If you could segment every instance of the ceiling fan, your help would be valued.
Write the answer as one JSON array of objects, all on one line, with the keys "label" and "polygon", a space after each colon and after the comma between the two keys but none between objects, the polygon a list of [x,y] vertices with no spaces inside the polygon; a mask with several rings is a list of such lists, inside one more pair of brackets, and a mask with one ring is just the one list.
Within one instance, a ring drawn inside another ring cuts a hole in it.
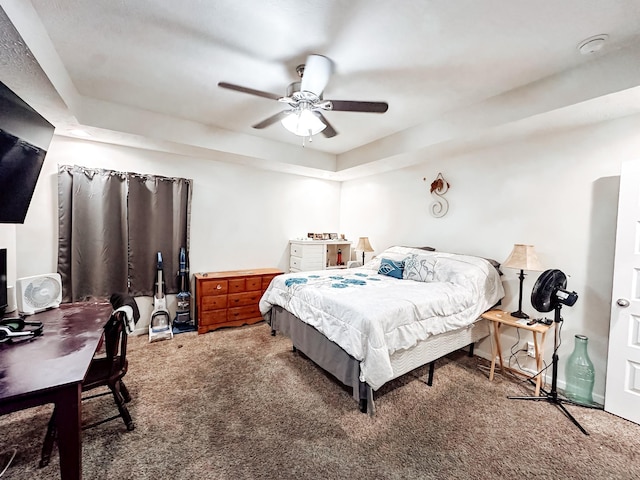
[{"label": "ceiling fan", "polygon": [[218,86],[224,88],[275,100],[288,105],[288,108],[252,126],[257,129],[262,129],[280,121],[286,129],[297,135],[310,138],[314,135],[321,132],[328,139],[338,134],[321,112],[326,111],[340,111],[374,113],[383,113],[387,111],[389,105],[385,102],[334,100],[325,100],[322,95],[333,71],[333,62],[328,58],[322,55],[312,54],[307,57],[306,63],[298,66],[296,71],[301,80],[292,83],[287,87],[286,95],[282,96],[225,82],[219,82]]}]

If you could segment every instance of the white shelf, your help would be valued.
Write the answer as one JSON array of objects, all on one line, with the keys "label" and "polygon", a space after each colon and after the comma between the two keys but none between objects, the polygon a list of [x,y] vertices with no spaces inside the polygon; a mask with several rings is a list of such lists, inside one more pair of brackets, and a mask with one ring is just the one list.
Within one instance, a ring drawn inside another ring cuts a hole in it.
[{"label": "white shelf", "polygon": [[[290,271],[307,271],[331,269],[345,269],[347,264],[352,258],[352,242],[348,240],[290,240]],[[335,265],[338,261],[338,250],[340,250],[341,258],[341,265]]]}]

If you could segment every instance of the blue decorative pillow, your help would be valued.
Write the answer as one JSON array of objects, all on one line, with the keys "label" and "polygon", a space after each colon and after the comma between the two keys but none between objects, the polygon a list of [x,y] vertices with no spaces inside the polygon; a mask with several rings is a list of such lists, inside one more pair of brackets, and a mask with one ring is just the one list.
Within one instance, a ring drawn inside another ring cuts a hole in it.
[{"label": "blue decorative pillow", "polygon": [[404,260],[398,261],[393,260],[386,258],[382,258],[378,273],[400,279],[403,279]]}]

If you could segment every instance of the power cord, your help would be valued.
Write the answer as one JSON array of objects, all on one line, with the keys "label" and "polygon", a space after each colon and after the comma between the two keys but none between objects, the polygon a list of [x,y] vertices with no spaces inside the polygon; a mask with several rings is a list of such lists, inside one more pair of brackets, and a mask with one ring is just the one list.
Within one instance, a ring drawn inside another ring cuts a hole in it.
[{"label": "power cord", "polygon": [[[564,319],[560,318],[558,329],[558,339],[557,348],[554,350],[553,355],[556,355],[562,344],[562,330],[564,323]],[[547,365],[543,359],[544,367],[538,373],[534,374],[532,378],[537,375],[541,375],[548,370],[551,365]],[[542,388],[546,388],[546,381],[545,383]],[[529,381],[530,379],[528,378],[523,381]]]},{"label": "power cord", "polygon": [[508,366],[510,370],[512,367],[512,360],[514,360],[519,370],[523,370],[523,367],[521,366],[517,357],[517,353],[522,352],[527,350],[525,349],[519,349],[515,351],[513,350],[520,344],[521,340],[520,333],[520,329],[516,329],[517,336],[516,341],[510,348],[510,352],[511,354],[508,360]]},{"label": "power cord", "polygon": [[[523,368],[520,364],[517,357],[517,353],[526,352],[527,349],[522,348],[514,352],[514,348],[520,343],[520,336],[519,329],[517,329],[517,342],[510,348],[511,354],[508,364],[510,369],[512,359],[514,359],[518,367],[519,371],[525,372]],[[531,383],[536,376],[544,374],[551,365],[546,363],[543,358],[543,363],[544,367],[538,371],[531,374],[523,379],[518,378],[518,382],[520,384]],[[557,347],[553,353],[555,355],[562,344],[562,337],[561,339],[562,328],[564,324],[564,321],[561,317],[558,333],[558,343]],[[547,385],[545,381],[541,387],[545,389]],[[516,378],[515,375],[512,377]]]}]

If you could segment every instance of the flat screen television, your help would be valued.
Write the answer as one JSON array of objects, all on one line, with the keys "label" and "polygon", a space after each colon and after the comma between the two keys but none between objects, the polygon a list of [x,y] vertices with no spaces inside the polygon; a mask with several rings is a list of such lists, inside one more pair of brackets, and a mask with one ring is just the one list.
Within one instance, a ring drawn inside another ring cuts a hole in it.
[{"label": "flat screen television", "polygon": [[54,133],[54,127],[46,120],[5,85],[0,81],[0,223],[20,224],[24,222],[47,151]]},{"label": "flat screen television", "polygon": [[0,251],[0,319],[5,312],[8,306],[7,276],[7,249],[3,247]]}]

